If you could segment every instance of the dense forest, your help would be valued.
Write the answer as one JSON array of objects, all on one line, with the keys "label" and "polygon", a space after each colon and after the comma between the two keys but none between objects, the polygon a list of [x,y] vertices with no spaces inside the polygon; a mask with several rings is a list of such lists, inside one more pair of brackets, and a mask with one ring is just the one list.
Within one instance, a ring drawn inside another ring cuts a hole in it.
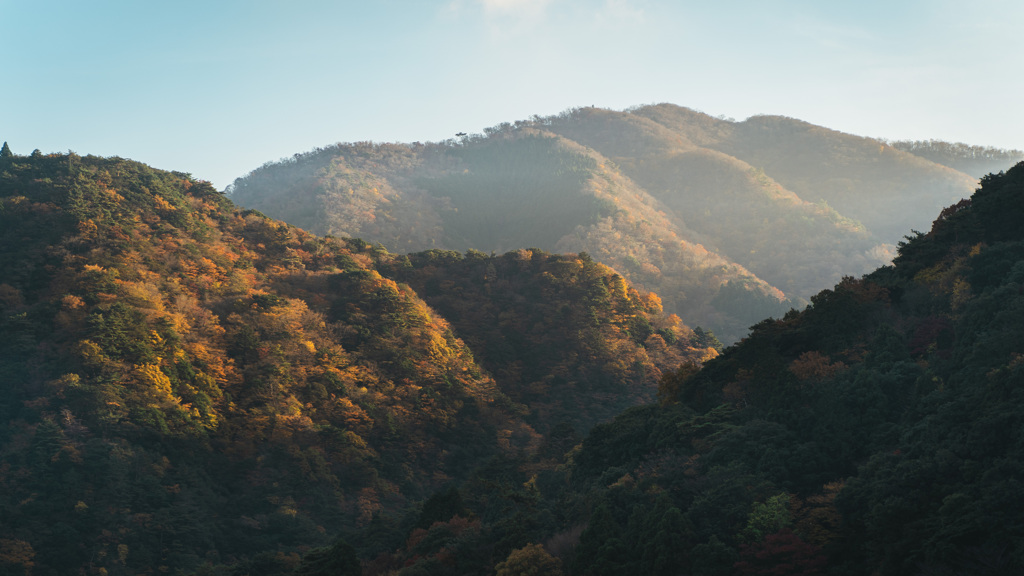
[{"label": "dense forest", "polygon": [[[849,274],[863,274],[892,261],[896,243],[911,229],[924,229],[939,210],[970,195],[981,173],[1011,167],[1016,152],[941,143],[891,143],[845,134],[785,117],[758,116],[736,123],[672,105],[663,104],[618,111],[587,107],[495,126],[478,134],[433,144],[336,144],[267,164],[236,180],[227,191],[233,201],[319,234],[359,237],[400,254],[432,249],[499,253],[531,247],[554,253],[585,253],[615,269],[636,286],[660,294],[665,310],[713,332],[728,344],[740,340],[755,321],[806,305],[807,298]],[[970,158],[986,159],[987,164],[969,163]]]},{"label": "dense forest", "polygon": [[[896,262],[859,279],[850,277],[812,297],[808,309],[758,323],[748,337],[699,369],[685,364],[662,377],[657,403],[631,408],[611,422],[597,426],[578,444],[551,462],[541,453],[489,466],[467,482],[433,501],[458,502],[428,527],[411,531],[405,545],[365,563],[364,574],[488,574],[491,561],[498,574],[688,574],[711,575],[788,574],[1017,574],[1024,570],[1024,506],[1020,484],[1024,463],[1024,291],[1024,240],[1018,224],[1024,216],[1024,163],[1003,174],[987,176],[973,197],[944,209],[927,233],[914,233],[901,242]],[[509,503],[497,512],[484,496],[499,487]],[[510,540],[505,525],[519,526],[518,538]],[[479,557],[481,549],[493,551],[486,561]]]},{"label": "dense forest", "polygon": [[627,410],[610,423],[597,425],[579,444],[566,428],[552,433],[540,451],[496,458],[464,482],[431,496],[402,544],[363,549],[362,574],[663,574],[730,575],[773,574],[1012,575],[1024,571],[1024,527],[1020,483],[1024,453],[1024,349],[1024,239],[1017,224],[1024,215],[1024,167],[1023,163],[1004,174],[987,176],[973,197],[944,209],[927,233],[913,233],[901,243],[894,263],[861,278],[848,277],[812,298],[808,309],[758,323],[747,338],[699,368],[686,363],[662,376],[657,402]]},{"label": "dense forest", "polygon": [[[59,154],[15,156],[7,147],[0,161],[0,433],[0,567],[6,574],[119,574],[218,569],[258,573],[257,566],[293,567],[303,552],[337,534],[402,516],[432,494],[499,455],[537,451],[553,431],[572,437],[626,407],[654,399],[660,377],[680,364],[716,356],[716,341],[663,314],[656,294],[638,292],[612,270],[584,256],[522,251],[500,257],[466,256],[497,274],[485,280],[455,268],[430,280],[494,290],[494,298],[516,299],[521,306],[503,316],[510,353],[497,345],[479,362],[459,334],[481,341],[496,337],[470,321],[452,326],[401,280],[411,262],[357,239],[318,238],[252,211],[240,211],[206,182],[121,159]],[[550,307],[560,327],[579,338],[573,347],[553,347],[530,302]],[[522,356],[547,345],[544,363],[524,369]]]},{"label": "dense forest", "polygon": [[[457,210],[486,212],[472,192],[486,175],[507,196],[503,221],[591,219],[576,240],[599,234],[609,255],[614,240],[658,237],[654,219],[645,227],[631,208],[669,207],[627,173],[651,158],[638,151],[642,138],[600,152],[533,126],[498,128],[479,140],[411,148],[395,145],[342,146],[297,157],[287,166],[323,163],[356,182],[371,214],[393,214],[389,226],[400,231],[401,195],[435,211],[434,229],[510,243],[503,254],[440,247],[396,252],[357,238],[321,237],[240,207],[202,180],[116,157],[0,152],[0,575],[165,574],[216,576],[493,574],[898,575],[1018,574],[1024,571],[1024,287],[1024,164],[984,177],[973,195],[942,208],[925,233],[907,230],[891,263],[809,295],[807,307],[757,321],[744,338],[727,347],[593,250],[556,253],[515,243],[554,237],[547,226],[523,235],[452,221]],[[530,121],[563,131],[597,129],[580,118],[598,113],[608,134],[635,135],[623,122],[658,132],[651,120],[592,111]],[[775,289],[745,267],[712,253],[726,276],[708,301]],[[590,210],[535,192],[537,182],[513,169],[518,161],[585,198]],[[766,170],[752,174],[770,206],[808,206]],[[845,235],[869,233],[823,204],[817,213]],[[374,181],[372,167],[387,164],[422,169]],[[717,120],[687,139],[726,139]],[[667,175],[687,159],[664,153]],[[704,157],[734,163],[707,147]],[[629,222],[649,236],[627,236]],[[516,206],[523,196],[542,208]],[[744,184],[728,188],[744,199]]]},{"label": "dense forest", "polygon": [[[1024,214],[1024,164],[1003,175],[986,177],[974,197],[944,210],[928,232],[907,237],[894,264],[860,279],[849,278],[813,297],[807,310],[757,324],[749,337],[695,373],[683,372],[663,379],[661,405],[637,408],[591,433],[570,466],[576,489],[591,493],[591,516],[573,561],[581,573],[681,573],[740,573],[1012,574],[1024,570],[1024,526],[1019,489],[1022,456],[1021,353],[1024,299],[1021,295],[1024,240],[1016,223]],[[645,543],[658,541],[657,507],[679,527],[664,536],[677,540],[660,552],[642,552]],[[667,571],[648,562],[667,554]]]},{"label": "dense forest", "polygon": [[493,258],[471,250],[464,256],[457,252],[435,250],[406,256],[385,256],[377,266],[384,275],[409,284],[422,298],[449,321],[474,352],[478,361],[494,375],[500,389],[517,402],[531,407],[526,419],[539,432],[548,432],[552,426],[567,424],[582,432],[634,405],[653,402],[665,367],[673,370],[685,361],[697,363],[717,355],[721,345],[713,335],[686,327],[677,315],[664,316],[661,301],[656,293],[641,294],[611,269],[593,261],[589,254],[562,256],[524,249]]}]

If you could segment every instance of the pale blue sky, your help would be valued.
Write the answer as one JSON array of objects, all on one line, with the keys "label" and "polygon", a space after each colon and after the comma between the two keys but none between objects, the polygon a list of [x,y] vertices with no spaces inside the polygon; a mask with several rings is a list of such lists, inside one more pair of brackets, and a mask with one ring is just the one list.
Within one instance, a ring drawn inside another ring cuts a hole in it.
[{"label": "pale blue sky", "polygon": [[190,172],[222,188],[261,163],[339,141],[436,141],[504,122],[590,105],[620,109],[644,103],[670,102],[739,120],[758,113],[787,115],[859,135],[922,139],[932,138],[1024,149],[1024,3],[1019,0],[758,1],[578,0],[443,0],[435,1],[219,0],[155,2],[140,0],[0,0],[0,136],[20,155],[36,149],[134,158],[160,168]]}]

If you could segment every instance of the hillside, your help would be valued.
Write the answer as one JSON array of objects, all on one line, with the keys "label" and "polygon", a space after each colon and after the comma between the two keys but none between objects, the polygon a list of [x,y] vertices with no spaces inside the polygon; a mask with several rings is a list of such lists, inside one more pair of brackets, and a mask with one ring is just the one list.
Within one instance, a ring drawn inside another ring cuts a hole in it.
[{"label": "hillside", "polygon": [[703,146],[735,157],[762,169],[776,181],[809,202],[824,202],[845,217],[858,221],[882,241],[892,243],[899,241],[908,229],[925,229],[934,214],[946,206],[968,196],[977,182],[974,178],[950,168],[884,144],[874,139],[842,133],[791,118],[776,116],[755,116],[741,122],[722,121],[675,105],[662,104],[636,109],[634,113],[649,118],[685,136],[696,139]]},{"label": "hillside", "polygon": [[[805,572],[906,574],[927,573],[1010,574],[1024,569],[1024,525],[1015,513],[1022,505],[1016,485],[1024,450],[1021,440],[1022,325],[1021,276],[1024,240],[1016,223],[1024,213],[1024,167],[1022,163],[1003,176],[988,176],[973,198],[944,210],[928,232],[903,243],[895,263],[858,280],[850,278],[814,297],[808,310],[758,324],[749,338],[695,374],[680,373],[663,381],[663,405],[635,410],[590,435],[577,456],[574,476],[584,487],[616,470],[635,479],[635,487],[603,489],[599,500],[619,525],[625,528],[630,505],[660,487],[668,490],[685,526],[677,561],[711,573],[711,563],[744,574],[766,574],[783,561],[798,565]],[[590,566],[627,559],[598,554],[576,560]],[[643,532],[627,529],[624,542],[643,541]]]},{"label": "hillside", "polygon": [[[406,544],[364,565],[364,574],[386,574],[388,567],[406,566],[402,574],[485,573],[492,566],[547,567],[547,574],[600,575],[681,573],[735,575],[804,574],[894,575],[955,574],[1004,575],[1024,572],[1024,503],[1020,486],[1024,456],[1024,270],[1024,162],[1003,174],[983,177],[981,188],[970,198],[944,209],[927,232],[914,234],[901,244],[895,262],[859,279],[850,277],[812,297],[808,309],[758,323],[748,337],[699,369],[685,365],[662,378],[658,403],[629,409],[612,422],[598,426],[554,464],[540,456],[504,460],[458,487],[466,508],[425,530],[411,532]],[[503,509],[482,496],[495,484],[508,491]],[[461,517],[478,519],[465,531],[457,530]]]},{"label": "hillside", "polygon": [[[529,332],[534,294],[519,285],[543,286],[544,304],[577,321],[583,340],[568,352],[575,365],[552,351],[547,369],[571,379],[544,381],[553,394],[571,395],[576,386],[596,392],[559,405],[527,392],[535,381],[491,377],[513,372],[516,359],[486,354],[486,369],[460,335],[480,342],[491,336],[469,324],[451,325],[406,284],[386,277],[395,257],[361,240],[320,238],[252,211],[240,211],[206,182],[119,158],[34,153],[27,157],[5,153],[0,159],[0,528],[0,572],[36,574],[188,572],[204,566],[238,572],[294,568],[303,552],[335,535],[416,510],[425,498],[494,458],[542,447],[548,422],[570,422],[582,432],[620,407],[653,398],[659,376],[683,359],[697,361],[714,355],[687,327],[659,312],[656,295],[639,293],[608,268],[571,256],[535,255],[552,266],[509,273],[517,285],[501,287],[503,297],[515,299],[524,318],[506,312],[504,336],[525,347],[544,336]],[[594,294],[589,301],[574,298],[581,286]],[[659,329],[672,343],[641,332]],[[619,353],[630,359],[629,367],[614,364]],[[614,403],[596,393],[619,394]]]},{"label": "hillside", "polygon": [[477,361],[494,375],[500,389],[516,402],[531,407],[526,419],[536,430],[547,433],[552,427],[567,424],[582,432],[632,406],[653,402],[663,370],[673,370],[683,362],[699,362],[715,356],[715,341],[683,325],[677,316],[663,316],[661,300],[654,292],[642,295],[609,267],[594,262],[588,254],[559,256],[526,249],[494,257],[471,251],[463,257],[459,252],[431,251],[400,257],[385,257],[378,266],[382,274],[408,284],[447,319],[475,353]]},{"label": "hillside", "polygon": [[617,270],[635,285],[659,293],[666,311],[677,314],[689,324],[711,329],[726,342],[736,342],[760,317],[779,316],[845,275],[865,273],[892,260],[896,244],[909,229],[924,228],[939,209],[969,195],[976,181],[966,174],[871,139],[844,134],[787,118],[757,116],[740,123],[722,120],[664,103],[620,112],[594,108],[573,109],[560,115],[502,124],[477,135],[435,144],[338,144],[267,164],[236,180],[228,192],[234,201],[321,234],[359,237],[400,253],[434,249],[501,253],[531,247],[550,252],[584,252]]},{"label": "hillside", "polygon": [[630,113],[583,108],[548,120],[547,129],[606,154],[626,175],[654,197],[681,233],[698,239],[712,251],[740,264],[791,297],[807,297],[822,287],[822,279],[839,280],[844,270],[866,271],[886,261],[887,249],[859,223],[843,217],[825,204],[810,204],[780,185],[764,171],[728,154],[694,144],[688,134],[671,130],[642,116],[643,109]]},{"label": "hillside", "polygon": [[[686,323],[711,327],[727,341],[740,337],[751,323],[766,315],[783,313],[790,305],[783,293],[740,266],[708,251],[663,212],[661,205],[595,152],[530,127],[454,146],[340,145],[298,156],[286,162],[262,167],[233,185],[231,198],[243,204],[275,211],[280,216],[308,214],[294,222],[325,234],[360,237],[399,250],[445,249],[502,252],[516,247],[558,252],[588,252],[598,261],[613,267],[639,287],[659,293],[668,313],[686,314]],[[291,177],[304,184],[293,187],[281,185]],[[314,180],[299,180],[299,174],[317,174]]]},{"label": "hillside", "polygon": [[0,569],[11,574],[57,575],[70,573],[323,574],[343,569],[368,574],[465,574],[545,567],[549,574],[889,574],[1015,574],[1024,570],[1021,475],[1024,458],[1024,291],[1024,164],[985,178],[976,194],[941,211],[926,233],[910,233],[893,263],[858,279],[850,277],[811,297],[808,309],[759,322],[745,339],[716,356],[713,337],[661,312],[659,296],[641,290],[585,252],[559,255],[528,248],[497,255],[439,250],[396,254],[358,239],[321,238],[233,205],[203,181],[118,158],[4,153],[0,158],[0,378]]}]

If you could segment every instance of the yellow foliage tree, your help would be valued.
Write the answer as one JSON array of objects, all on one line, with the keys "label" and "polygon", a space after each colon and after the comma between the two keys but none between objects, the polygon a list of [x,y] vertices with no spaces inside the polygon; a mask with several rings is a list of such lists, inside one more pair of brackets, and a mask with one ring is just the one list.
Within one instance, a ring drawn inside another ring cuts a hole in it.
[{"label": "yellow foliage tree", "polygon": [[31,545],[27,542],[22,540],[8,539],[0,539],[0,568],[5,574],[10,573],[15,574],[19,573],[30,574],[34,565],[34,561],[35,553]]},{"label": "yellow foliage tree", "polygon": [[561,561],[551,555],[539,544],[529,544],[523,548],[511,552],[506,560],[494,566],[498,576],[562,576]]}]

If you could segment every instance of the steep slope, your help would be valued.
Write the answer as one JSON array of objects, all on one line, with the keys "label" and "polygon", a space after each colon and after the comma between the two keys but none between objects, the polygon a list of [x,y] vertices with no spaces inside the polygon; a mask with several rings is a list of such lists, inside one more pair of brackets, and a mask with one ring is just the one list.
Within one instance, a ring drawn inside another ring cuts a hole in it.
[{"label": "steep slope", "polygon": [[435,486],[499,451],[536,443],[540,438],[505,407],[508,403],[447,324],[410,291],[382,277],[370,266],[372,249],[318,238],[255,214],[238,212],[207,183],[116,158],[40,155],[0,159],[0,359],[0,420],[3,539],[35,553],[36,573],[72,573],[87,565],[140,571],[160,565],[192,569],[205,560],[241,558],[265,551],[287,553],[294,542],[315,542],[323,531],[368,521],[378,512],[425,496]]},{"label": "steep slope", "polygon": [[444,151],[449,160],[457,162],[455,169],[440,174],[422,176],[416,181],[433,197],[443,201],[448,208],[441,212],[447,245],[462,250],[473,248],[499,252],[532,246],[549,249],[578,225],[590,225],[602,217],[603,206],[583,187],[598,166],[598,160],[553,138],[529,130],[508,138],[496,137],[484,139]]},{"label": "steep slope", "polygon": [[[989,176],[972,199],[945,209],[928,234],[919,235],[902,246],[894,267],[883,268],[861,280],[849,279],[814,297],[807,311],[758,325],[750,337],[696,374],[682,373],[663,381],[664,405],[631,411],[611,425],[594,430],[577,457],[574,478],[606,478],[611,471],[636,478],[636,486],[607,490],[602,500],[618,526],[625,527],[630,503],[659,488],[669,489],[685,526],[676,559],[696,571],[718,569],[744,574],[768,573],[786,562],[810,573],[825,565],[851,573],[1018,573],[1024,566],[1024,522],[1006,511],[1022,508],[1016,484],[1024,454],[1022,342],[1024,239],[1016,223],[1024,214],[1024,164],[1001,176]],[[621,561],[604,538],[591,558],[575,556],[582,567]],[[645,541],[642,529],[631,528],[619,537],[627,544]]]},{"label": "steep slope", "polygon": [[755,325],[751,335],[699,369],[686,365],[662,378],[658,404],[629,409],[610,423],[595,427],[579,446],[570,437],[533,456],[500,459],[457,488],[461,509],[440,514],[433,525],[408,532],[406,543],[365,564],[365,574],[384,574],[403,566],[411,573],[484,573],[496,565],[561,566],[573,574],[883,574],[1017,574],[1024,571],[1024,499],[1020,486],[1024,456],[1024,287],[1024,163],[1003,174],[986,177],[973,197],[943,210],[927,234],[918,233],[901,245],[895,263],[860,279],[849,278],[814,296],[808,309]]},{"label": "steep slope", "polygon": [[824,201],[841,214],[858,221],[884,242],[895,243],[910,229],[926,228],[932,216],[944,207],[970,195],[976,183],[972,177],[872,139],[842,133],[795,119],[777,116],[755,116],[741,122],[727,122],[669,103],[635,109],[633,113],[648,118],[701,145],[735,157],[763,170],[775,180],[805,200],[812,202]]},{"label": "steep slope", "polygon": [[[475,135],[439,144],[339,144],[264,166],[237,180],[228,190],[234,200],[319,233],[363,238],[399,252],[438,249],[498,252],[531,247],[560,252],[585,252],[618,270],[633,283],[661,294],[665,308],[693,324],[711,328],[729,343],[738,340],[759,317],[779,315],[847,274],[865,273],[892,260],[896,243],[908,229],[924,227],[941,207],[967,196],[975,182],[970,176],[873,139],[844,134],[788,118],[760,116],[741,122],[726,121],[674,105],[662,104],[622,112],[593,108],[574,109],[558,115],[499,125]],[[995,153],[973,151],[984,158]]]},{"label": "steep slope", "polygon": [[685,317],[690,324],[708,326],[729,342],[742,336],[751,322],[766,315],[781,314],[791,306],[783,293],[747,270],[700,245],[701,236],[666,214],[664,206],[623,174],[601,154],[534,127],[522,125],[491,130],[488,137],[468,138],[458,144],[402,147],[398,145],[339,145],[258,169],[232,186],[231,197],[240,203],[263,210],[326,234],[357,234],[395,250],[448,249],[496,252],[529,247],[561,252],[589,252],[594,258],[617,269],[633,283],[662,295],[666,311]]},{"label": "steep slope", "polygon": [[594,152],[590,152],[599,162],[592,176],[585,184],[587,193],[591,194],[606,215],[587,226],[579,225],[572,233],[562,237],[554,247],[558,252],[584,252],[618,270],[637,287],[656,292],[662,297],[665,310],[685,318],[688,324],[710,328],[726,342],[733,342],[745,335],[750,324],[765,316],[780,315],[798,303],[796,298],[789,298],[781,291],[742,266],[707,248],[699,241],[702,237],[668,214],[664,205],[620,172],[615,164]]},{"label": "steep slope", "polygon": [[[493,336],[488,327],[466,322],[453,328],[404,283],[384,277],[378,270],[397,273],[400,259],[362,241],[319,238],[251,211],[238,211],[206,182],[122,159],[38,154],[26,157],[5,154],[0,160],[0,509],[0,570],[13,573],[62,574],[101,569],[121,573],[234,565],[236,570],[291,570],[304,547],[414,508],[430,494],[498,455],[536,449],[545,441],[524,418],[549,428],[546,419],[570,422],[584,430],[623,407],[653,398],[659,374],[684,359],[696,361],[716,355],[686,327],[661,315],[656,294],[640,295],[608,268],[592,263],[574,268],[577,258],[535,255],[545,266],[508,275],[494,290],[516,306],[502,312],[502,337],[528,347],[514,353],[530,355],[532,338],[554,346],[553,338],[530,329],[540,310],[557,303],[562,319],[577,318],[582,340],[560,351],[523,381],[505,378],[526,360],[485,355],[502,377],[496,382],[455,332],[465,332],[481,342]],[[429,279],[474,285],[473,271],[452,266]],[[580,289],[596,291],[607,284],[603,298],[576,299]],[[486,261],[504,270],[514,257]],[[538,376],[556,401],[539,392]]]},{"label": "steep slope", "polygon": [[562,256],[526,249],[491,257],[475,252],[430,251],[386,259],[377,266],[384,275],[412,286],[428,303],[447,318],[476,354],[476,358],[495,378],[501,390],[516,402],[531,408],[525,419],[541,433],[566,422],[582,433],[628,407],[653,401],[661,375],[684,362],[699,363],[718,354],[699,334],[682,324],[677,316],[663,317],[661,299],[654,293],[641,294],[610,268],[593,261],[587,254]]},{"label": "steep slope", "polygon": [[446,164],[444,159],[423,146],[392,144],[357,143],[348,145],[335,145],[294,156],[276,163],[268,163],[234,182],[229,191],[233,200],[320,235],[360,238],[383,244],[392,251],[411,251],[449,247],[439,213],[446,208],[413,182],[422,171],[430,174],[444,171]]},{"label": "steep slope", "polygon": [[[822,287],[839,280],[843,273],[865,272],[891,259],[891,254],[861,225],[842,216],[823,204],[810,204],[781,186],[765,173],[736,158],[692,143],[711,140],[706,134],[673,131],[637,113],[581,108],[549,119],[547,129],[608,155],[629,177],[660,202],[677,228],[694,232],[690,234],[711,250],[741,265],[789,295],[806,297]],[[631,144],[642,140],[644,147]]]}]

